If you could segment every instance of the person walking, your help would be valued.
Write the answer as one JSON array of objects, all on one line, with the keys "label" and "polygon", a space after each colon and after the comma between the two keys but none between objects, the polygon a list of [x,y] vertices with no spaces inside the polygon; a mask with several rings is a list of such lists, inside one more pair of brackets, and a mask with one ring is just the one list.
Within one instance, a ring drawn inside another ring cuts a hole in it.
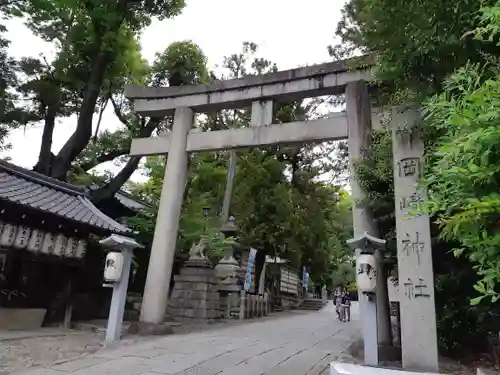
[{"label": "person walking", "polygon": [[351,302],[351,297],[349,292],[345,291],[342,296],[342,321],[345,322],[347,321],[350,322],[351,316],[350,312]]},{"label": "person walking", "polygon": [[341,288],[337,288],[334,293],[334,302],[338,319],[342,321],[342,307],[341,309],[342,301],[342,290]]}]

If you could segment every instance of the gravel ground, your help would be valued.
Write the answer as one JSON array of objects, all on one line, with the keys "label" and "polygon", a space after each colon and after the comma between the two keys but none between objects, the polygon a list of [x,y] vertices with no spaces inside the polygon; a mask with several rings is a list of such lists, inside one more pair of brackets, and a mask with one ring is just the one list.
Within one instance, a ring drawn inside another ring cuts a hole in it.
[{"label": "gravel ground", "polygon": [[[44,367],[50,364],[64,362],[94,353],[103,347],[105,334],[102,328],[96,331],[88,330],[61,330],[56,329],[48,330],[50,334],[46,334],[47,330],[43,329],[38,332],[27,333],[5,332],[4,336],[0,331],[0,375],[8,374],[12,372],[28,369],[34,367]],[[224,327],[238,325],[243,322],[237,320],[222,321],[209,325],[187,323],[174,327],[175,334],[183,334],[194,332],[218,329]],[[287,311],[289,312],[272,313],[266,317],[243,321],[246,323],[274,319],[285,316],[306,313],[299,311]],[[125,346],[142,341],[147,340],[147,336],[126,335],[121,342],[113,345]]]},{"label": "gravel ground", "polygon": [[62,336],[40,337],[33,337],[18,339],[5,340],[0,342],[0,371],[6,373],[61,361],[77,357],[94,352],[101,348],[103,336],[100,334],[90,333],[69,333]]}]

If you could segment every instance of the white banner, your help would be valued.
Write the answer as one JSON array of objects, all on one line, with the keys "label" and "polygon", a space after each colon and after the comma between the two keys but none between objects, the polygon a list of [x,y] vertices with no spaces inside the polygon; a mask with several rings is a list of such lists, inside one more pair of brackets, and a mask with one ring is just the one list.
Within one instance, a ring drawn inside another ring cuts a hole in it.
[{"label": "white banner", "polygon": [[254,267],[257,250],[253,248],[250,248],[250,252],[249,253],[247,269],[246,273],[244,286],[244,290],[248,292],[250,289],[252,285],[252,272]]}]

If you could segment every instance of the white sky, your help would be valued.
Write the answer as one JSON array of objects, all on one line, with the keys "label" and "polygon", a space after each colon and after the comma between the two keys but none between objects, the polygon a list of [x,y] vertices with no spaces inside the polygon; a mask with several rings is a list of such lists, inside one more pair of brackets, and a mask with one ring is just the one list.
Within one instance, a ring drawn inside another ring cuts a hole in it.
[{"label": "white sky", "polygon": [[[241,51],[242,42],[249,41],[257,43],[259,47],[258,55],[276,63],[279,69],[289,69],[301,66],[325,62],[330,60],[326,47],[333,42],[333,36],[344,0],[310,0],[306,3],[302,0],[187,0],[187,6],[181,15],[171,20],[155,22],[144,31],[141,39],[142,53],[151,63],[156,52],[163,51],[172,41],[191,40],[199,45],[208,57],[210,67],[222,63],[223,57]],[[23,24],[21,20],[12,20],[7,23],[8,37],[11,41],[10,54],[15,57],[31,56],[36,57],[43,55],[50,59],[54,54],[54,48],[33,35]],[[37,159],[41,141],[42,124],[37,124],[24,129],[15,131],[9,138],[12,148],[8,153],[14,163],[27,168],[32,168]],[[54,133],[52,151],[56,154],[75,129],[76,118],[69,118],[59,122]],[[103,117],[102,128],[115,129],[121,126],[109,107]],[[142,178],[137,172],[133,177],[134,181]],[[114,168],[108,164],[105,168],[113,170]]]}]

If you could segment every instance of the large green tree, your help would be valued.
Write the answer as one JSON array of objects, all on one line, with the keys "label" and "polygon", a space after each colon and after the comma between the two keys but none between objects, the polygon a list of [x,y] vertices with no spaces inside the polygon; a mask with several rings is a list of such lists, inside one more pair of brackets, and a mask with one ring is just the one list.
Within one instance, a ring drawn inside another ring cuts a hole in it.
[{"label": "large green tree", "polygon": [[[481,295],[472,301],[476,304],[486,297],[495,304],[500,298],[500,234],[499,230],[500,210],[500,170],[498,166],[500,145],[498,121],[500,117],[500,75],[497,58],[487,65],[475,65],[469,64],[458,70],[446,81],[444,92],[434,97],[426,103],[427,126],[440,136],[429,146],[428,166],[426,182],[429,186],[429,196],[428,207],[432,213],[437,215],[442,237],[459,245],[455,249],[455,255],[466,255],[471,260],[481,277],[476,289]],[[489,26],[493,32],[497,32],[500,23],[495,15],[500,11],[499,6],[484,11],[495,17]]]},{"label": "large green tree", "polygon": [[342,43],[330,48],[332,55],[339,57],[346,53],[359,52],[376,52],[378,59],[378,79],[386,80],[385,84],[390,86],[392,93],[397,90],[420,97],[440,91],[444,79],[456,69],[468,61],[477,62],[484,61],[484,54],[498,54],[500,51],[494,43],[481,43],[469,33],[477,27],[480,21],[478,11],[481,7],[495,4],[497,0],[445,0],[441,1],[423,0],[409,0],[403,6],[396,0],[349,0],[343,8],[341,20],[338,25],[336,32]]},{"label": "large green tree", "polygon": [[[156,86],[172,86],[205,82],[209,79],[206,63],[207,59],[199,47],[190,41],[172,43],[164,52],[157,53],[155,61],[150,65],[142,58],[137,37],[140,28],[149,22],[145,19],[133,27],[124,21],[108,48],[110,62],[106,64],[96,100],[91,100],[84,95],[89,86],[97,87],[90,83],[91,76],[90,63],[95,52],[92,40],[88,34],[90,29],[72,19],[61,25],[50,18],[53,14],[44,12],[40,15],[31,17],[29,24],[36,33],[60,46],[55,60],[51,62],[41,59],[27,58],[18,63],[25,78],[17,88],[27,98],[25,109],[32,121],[43,121],[44,128],[39,156],[35,170],[46,175],[78,183],[98,185],[99,189],[93,191],[93,200],[98,203],[113,196],[131,176],[140,162],[140,158],[127,158],[132,138],[137,137],[147,137],[171,126],[171,118],[145,118],[134,113],[129,102],[123,95],[124,84],[132,83]],[[52,153],[52,140],[57,118],[68,117],[78,122],[77,129],[57,156]],[[114,131],[100,130],[103,112],[106,108],[111,108],[123,126]],[[122,168],[115,176],[109,173],[95,175],[92,170],[100,164],[112,161]],[[93,121],[98,123],[94,134],[90,134]],[[93,14],[85,15],[81,16],[91,23]],[[86,115],[82,113],[88,104],[92,107]],[[63,159],[71,161],[69,166],[61,164]],[[70,149],[78,152],[72,152],[70,158],[66,158]],[[50,8],[51,13],[64,11]]]},{"label": "large green tree", "polygon": [[23,110],[18,101],[19,97],[16,91],[19,84],[18,69],[19,71],[19,62],[7,54],[10,42],[5,36],[7,29],[3,21],[10,18],[16,9],[16,2],[0,3],[0,150],[10,149],[11,145],[5,142],[10,131],[30,121],[33,117]]},{"label": "large green tree", "polygon": [[[33,98],[29,110],[45,123],[39,159],[35,169],[40,172],[59,179],[66,180],[77,159],[89,144],[92,138],[92,126],[95,114],[99,107],[104,107],[112,95],[119,94],[123,89],[123,84],[143,82],[152,76],[145,73],[150,70],[141,57],[137,38],[142,29],[150,23],[153,17],[161,19],[172,17],[180,13],[185,5],[183,0],[134,1],[120,0],[106,2],[92,1],[41,1],[14,2],[11,8],[13,13],[27,18],[27,25],[37,35],[57,46],[57,55],[53,63],[30,59],[23,62],[22,67],[28,78],[22,87],[23,92]],[[55,156],[51,151],[51,145],[56,118],[75,114],[76,130]],[[162,76],[175,81],[175,75],[155,72],[157,77]]]},{"label": "large green tree", "polygon": [[[77,175],[88,172],[100,164],[114,160],[121,164],[121,170],[111,178],[107,178],[101,181],[101,188],[93,192],[94,201],[98,202],[112,197],[125,183],[137,168],[140,162],[141,157],[127,157],[132,138],[137,137],[148,137],[154,134],[170,129],[173,120],[170,116],[162,118],[147,118],[135,114],[129,102],[121,91],[116,93],[108,92],[106,100],[110,102],[116,115],[124,127],[112,132],[106,131],[97,134],[75,160],[73,170]],[[165,51],[156,54],[156,58],[152,65],[145,70],[141,78],[143,83],[154,87],[163,86],[177,86],[185,84],[194,84],[206,82],[210,79],[207,67],[207,59],[200,47],[189,40],[173,43],[167,47]]]},{"label": "large green tree", "polygon": [[16,62],[8,56],[7,49],[9,45],[9,41],[4,38],[3,34],[6,30],[5,26],[0,24],[0,124],[2,124],[0,128],[0,144],[1,148],[9,147],[4,142],[9,130],[8,124],[11,122],[11,115],[15,106],[13,100],[14,100],[13,95],[9,90],[16,84],[17,79],[15,71]]}]

